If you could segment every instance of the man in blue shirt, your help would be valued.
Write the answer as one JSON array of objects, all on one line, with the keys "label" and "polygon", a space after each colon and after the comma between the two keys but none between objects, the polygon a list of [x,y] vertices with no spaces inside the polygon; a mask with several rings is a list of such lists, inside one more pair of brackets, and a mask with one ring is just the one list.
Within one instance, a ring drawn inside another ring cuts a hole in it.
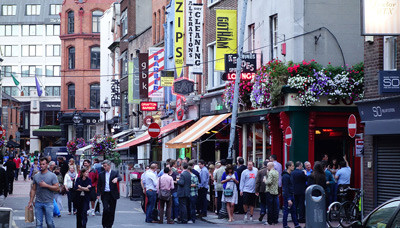
[{"label": "man in blue shirt", "polygon": [[311,163],[308,161],[307,160],[304,164],[306,172],[306,175],[309,176],[312,172],[313,171],[311,167]]},{"label": "man in blue shirt", "polygon": [[199,189],[198,191],[199,195],[198,199],[200,204],[200,213],[199,217],[206,217],[207,215],[207,206],[208,208],[207,194],[209,186],[208,187],[209,177],[209,173],[207,168],[205,165],[205,161],[203,160],[199,160],[198,164],[201,170],[200,173],[200,177],[199,186],[198,184]]},{"label": "man in blue shirt", "polygon": [[156,203],[157,195],[157,191],[156,186],[158,181],[157,177],[155,173],[157,167],[155,163],[153,163],[148,171],[146,171],[145,178],[145,185],[146,193],[148,200],[146,210],[146,222],[149,223],[155,223],[159,221],[154,221],[152,217],[152,213]]},{"label": "man in blue shirt", "polygon": [[338,199],[342,198],[341,197],[339,194],[345,189],[350,186],[351,174],[351,169],[349,166],[345,156],[344,157],[344,161],[342,161],[339,163],[340,169],[336,172],[335,177],[336,181],[337,179],[338,189]]}]

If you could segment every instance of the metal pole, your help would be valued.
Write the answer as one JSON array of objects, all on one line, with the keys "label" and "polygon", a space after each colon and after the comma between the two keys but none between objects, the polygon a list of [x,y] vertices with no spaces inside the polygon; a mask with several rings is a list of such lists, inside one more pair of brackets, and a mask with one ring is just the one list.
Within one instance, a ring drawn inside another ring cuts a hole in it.
[{"label": "metal pole", "polygon": [[104,134],[102,135],[106,136],[106,112],[104,112]]},{"label": "metal pole", "polygon": [[230,139],[228,153],[228,159],[232,159],[232,155],[233,145],[235,140],[236,126],[237,119],[238,103],[239,86],[241,69],[241,60],[243,51],[244,35],[247,10],[247,6],[248,0],[243,0],[243,2],[241,20],[239,37],[238,50],[238,56],[237,61],[236,76],[235,80],[234,97],[232,113],[231,125],[230,134]]}]

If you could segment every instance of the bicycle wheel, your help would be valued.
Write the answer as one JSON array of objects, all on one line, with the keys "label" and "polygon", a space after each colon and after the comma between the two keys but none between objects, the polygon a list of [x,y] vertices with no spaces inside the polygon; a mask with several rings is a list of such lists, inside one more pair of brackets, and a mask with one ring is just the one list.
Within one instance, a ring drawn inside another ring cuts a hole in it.
[{"label": "bicycle wheel", "polygon": [[345,201],[341,206],[339,212],[339,222],[342,227],[347,228],[351,227],[355,224],[359,222],[358,219],[358,207],[351,202],[349,201]]},{"label": "bicycle wheel", "polygon": [[341,205],[341,203],[339,202],[333,202],[328,208],[327,215],[327,219],[328,227],[332,228],[336,228],[340,227],[339,216],[339,212]]}]

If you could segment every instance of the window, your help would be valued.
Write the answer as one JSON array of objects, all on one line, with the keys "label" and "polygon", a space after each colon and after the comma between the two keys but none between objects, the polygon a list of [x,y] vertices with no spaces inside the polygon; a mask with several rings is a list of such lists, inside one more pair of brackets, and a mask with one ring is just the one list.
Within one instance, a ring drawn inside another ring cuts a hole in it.
[{"label": "window", "polygon": [[22,25],[22,36],[42,36],[43,34],[43,25]]},{"label": "window", "polygon": [[1,45],[0,48],[2,52],[5,57],[17,57],[19,52],[18,50],[19,50],[17,45]]},{"label": "window", "polygon": [[384,39],[384,69],[387,70],[396,70],[397,68],[397,50],[398,52],[397,43],[397,37],[393,36],[385,36]]},{"label": "window", "polygon": [[46,66],[46,72],[45,72],[47,77],[60,76],[60,70],[61,66]]},{"label": "window", "polygon": [[208,0],[208,7],[210,7],[214,5],[220,1],[222,0]]},{"label": "window", "polygon": [[75,107],[75,86],[74,84],[70,84],[69,86],[68,84],[68,109],[74,109]]},{"label": "window", "polygon": [[100,18],[103,14],[103,12],[98,10],[97,10],[92,13],[92,32],[95,33],[99,33],[100,31]]},{"label": "window", "polygon": [[93,109],[99,109],[100,107],[100,85],[98,84],[94,84],[90,85],[90,108]]},{"label": "window", "polygon": [[59,14],[61,11],[61,6],[63,5],[57,4],[50,4],[50,15],[59,15]]},{"label": "window", "polygon": [[122,36],[125,36],[128,32],[128,25],[127,14],[127,10],[125,10],[122,14],[121,18],[121,22]]},{"label": "window", "polygon": [[390,219],[395,211],[399,205],[399,201],[394,201],[383,206],[377,210],[372,214],[369,217],[365,227],[386,227],[386,226],[390,220]]},{"label": "window", "polygon": [[2,91],[8,95],[13,96],[20,96],[20,93],[17,87],[15,86],[3,86],[2,89]]},{"label": "window", "polygon": [[46,45],[46,56],[60,56],[60,45]]},{"label": "window", "polygon": [[[172,34],[170,32],[169,37],[169,46],[168,50],[169,50],[168,56],[169,58],[173,58],[174,54],[174,38]],[[169,27],[170,31],[174,31],[173,23],[171,20]]]},{"label": "window", "polygon": [[214,88],[224,84],[225,83],[221,78],[221,72],[217,71],[215,71],[215,67],[216,61],[215,62],[216,56],[216,45],[214,41],[213,43],[208,45],[208,76],[209,74],[208,81],[208,89]]},{"label": "window", "polygon": [[16,15],[16,5],[2,5],[2,16],[11,16]]},{"label": "window", "polygon": [[91,50],[91,69],[100,69],[100,47],[92,47]]},{"label": "window", "polygon": [[277,15],[274,15],[270,17],[270,29],[271,45],[270,52],[271,59],[279,58],[278,57],[278,20]]},{"label": "window", "polygon": [[0,25],[0,36],[18,36],[19,34],[19,25]]},{"label": "window", "polygon": [[46,35],[49,36],[59,36],[60,34],[60,25],[46,25]]},{"label": "window", "polygon": [[124,77],[128,76],[128,64],[127,51],[126,51],[124,52],[123,52],[121,56],[124,56],[121,58],[122,62],[121,67],[122,67],[121,71],[122,75],[122,77]]},{"label": "window", "polygon": [[35,5],[31,4],[27,4],[29,5],[26,5],[26,15],[40,15],[40,10],[41,6],[36,4]]},{"label": "window", "polygon": [[254,53],[255,45],[255,25],[254,23],[248,26],[248,38],[249,36],[248,43],[248,52],[250,52]]},{"label": "window", "polygon": [[45,96],[60,96],[60,87],[58,86],[46,86],[45,89]]},{"label": "window", "polygon": [[74,33],[74,13],[75,12],[71,11],[69,12],[68,13],[68,34],[70,34]]},{"label": "window", "polygon": [[22,45],[22,56],[25,57],[32,57],[43,56],[43,54],[42,45]]},{"label": "window", "polygon": [[35,77],[33,76],[37,75],[41,76],[42,74],[42,68],[39,66],[29,65],[31,66],[26,65],[25,66],[21,66],[21,76],[24,77]]},{"label": "window", "polygon": [[74,47],[70,47],[68,50],[69,55],[68,58],[68,69],[75,69],[75,49]]},{"label": "window", "polygon": [[16,75],[16,73],[18,70],[18,66],[2,66],[1,69],[1,76],[4,77],[11,77],[11,73],[12,74]]},{"label": "window", "polygon": [[36,87],[34,86],[24,86],[26,87],[22,87],[22,89],[23,95],[21,96],[30,96],[31,89],[32,90],[36,90]]}]

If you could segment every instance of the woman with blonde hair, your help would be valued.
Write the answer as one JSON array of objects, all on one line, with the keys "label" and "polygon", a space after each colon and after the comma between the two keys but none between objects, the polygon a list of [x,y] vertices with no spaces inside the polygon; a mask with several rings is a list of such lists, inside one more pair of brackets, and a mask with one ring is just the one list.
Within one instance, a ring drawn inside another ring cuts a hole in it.
[{"label": "woman with blonde hair", "polygon": [[[77,177],[77,172],[76,174],[75,166],[71,165],[70,167],[69,165],[69,170],[66,174],[64,178],[64,186],[67,194],[68,202],[68,214],[71,215],[71,208],[74,192],[74,187],[75,181]],[[74,205],[73,209],[75,215],[76,213],[76,209]]]}]

